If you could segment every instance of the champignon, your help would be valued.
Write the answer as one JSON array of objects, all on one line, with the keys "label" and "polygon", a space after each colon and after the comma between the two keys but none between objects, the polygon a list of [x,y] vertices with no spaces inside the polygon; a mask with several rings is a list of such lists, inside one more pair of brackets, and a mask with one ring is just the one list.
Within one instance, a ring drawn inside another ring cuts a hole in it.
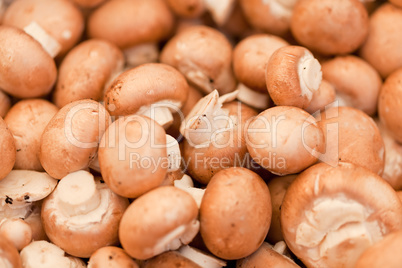
[{"label": "champignon", "polygon": [[98,179],[95,180],[92,174],[86,171],[81,170],[69,174],[62,179],[54,191],[43,201],[41,215],[44,230],[51,241],[68,253],[77,257],[89,257],[98,249],[102,247],[117,244],[118,240],[118,228],[120,220],[129,203],[127,199],[119,196],[110,190],[107,186]]},{"label": "champignon", "polygon": [[22,268],[21,260],[18,251],[8,239],[0,235],[0,266],[6,268]]},{"label": "champignon", "polygon": [[122,249],[118,247],[112,246],[106,246],[108,247],[103,247],[97,250],[93,253],[89,259],[88,264],[88,268],[125,268],[123,267],[132,268],[139,268],[138,264]]},{"label": "champignon", "polygon": [[381,177],[364,168],[348,163],[340,163],[334,167],[323,162],[308,169],[299,175],[288,188],[283,201],[281,211],[281,220],[283,236],[291,251],[308,267],[353,267],[361,254],[371,245],[383,239],[386,234],[402,229],[402,204],[395,192]]},{"label": "champignon", "polygon": [[29,224],[22,219],[18,218],[19,219],[8,219],[6,218],[0,221],[0,235],[9,240],[15,247],[19,252],[32,241],[32,230]]},{"label": "champignon", "polygon": [[16,148],[14,139],[7,125],[2,118],[1,116],[0,118],[0,157],[2,164],[1,162],[0,169],[0,181],[6,177],[10,172],[12,170],[15,163],[16,157]]}]

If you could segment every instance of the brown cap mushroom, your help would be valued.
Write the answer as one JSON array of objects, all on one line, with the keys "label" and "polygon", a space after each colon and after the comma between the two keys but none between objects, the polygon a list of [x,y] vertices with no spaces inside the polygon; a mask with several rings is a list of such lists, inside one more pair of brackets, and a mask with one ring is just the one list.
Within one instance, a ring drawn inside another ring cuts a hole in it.
[{"label": "brown cap mushroom", "polygon": [[84,99],[88,99],[99,100],[103,99],[104,88],[110,80],[116,76],[116,74],[122,71],[124,63],[124,57],[121,51],[113,44],[103,40],[92,39],[83,42],[72,49],[63,60],[60,66],[57,84],[54,92],[53,99],[54,103],[60,108],[73,101]]},{"label": "brown cap mushroom", "polygon": [[250,154],[254,161],[266,169],[275,174],[282,175],[297,173],[314,164],[324,149],[325,145],[324,134],[314,118],[305,111],[295,107],[285,106],[277,106],[266,110],[258,115],[249,125],[247,132],[247,147]]},{"label": "brown cap mushroom", "polygon": [[4,219],[0,221],[0,235],[6,238],[15,246],[18,251],[20,251],[32,241],[32,231],[30,225],[23,220],[24,219]]},{"label": "brown cap mushroom", "polygon": [[138,264],[122,249],[118,247],[112,246],[106,246],[108,247],[103,247],[97,250],[93,253],[89,259],[88,264],[88,268],[125,268],[123,267],[132,268],[139,268]]},{"label": "brown cap mushroom", "polygon": [[330,84],[330,83],[323,79],[321,82],[320,86],[313,94],[310,104],[304,109],[308,112],[312,114],[319,111],[322,111],[330,105],[336,100],[336,92],[334,86]]},{"label": "brown cap mushroom", "polygon": [[353,107],[361,110],[370,115],[374,115],[377,109],[377,101],[382,83],[381,77],[373,67],[362,59],[355,56],[350,55],[348,56],[339,56],[333,59],[327,61],[322,64],[322,68],[323,78],[334,86],[336,90],[338,100],[344,105]]},{"label": "brown cap mushroom", "polygon": [[232,47],[224,35],[215,29],[205,26],[190,26],[181,31],[171,38],[167,44],[163,48],[160,58],[161,62],[171,65],[179,70],[186,77],[189,82],[204,92],[209,93],[216,89],[222,94],[234,91],[236,84],[231,64],[232,58]]},{"label": "brown cap mushroom", "polygon": [[39,160],[40,142],[42,134],[45,128],[54,115],[58,112],[58,108],[54,104],[42,99],[28,99],[17,102],[9,111],[4,121],[8,124],[10,130],[13,135],[16,147],[16,159],[14,169],[44,171]]},{"label": "brown cap mushroom", "polygon": [[43,167],[49,175],[55,178],[60,179],[70,173],[79,170],[87,168],[96,155],[99,143],[103,134],[110,123],[110,116],[104,107],[99,103],[95,101],[86,99],[73,102],[60,109],[54,117],[50,120],[43,133],[41,139],[39,159]]},{"label": "brown cap mushroom", "polygon": [[120,220],[129,203],[127,199],[119,196],[111,191],[107,186],[99,180],[95,180],[92,174],[86,171],[81,170],[69,174],[62,179],[54,191],[43,201],[41,214],[44,230],[51,241],[68,253],[77,257],[89,257],[98,249],[102,247],[117,244],[118,240],[118,228]]},{"label": "brown cap mushroom", "polygon": [[402,41],[402,35],[399,34],[400,29],[399,25],[402,25],[402,9],[393,5],[388,3],[384,3],[371,15],[370,20],[369,33],[366,41],[363,45],[360,51],[360,56],[373,66],[381,75],[384,78],[402,66],[402,46],[400,45]]},{"label": "brown cap mushroom", "polygon": [[317,91],[321,83],[322,77],[321,66],[308,49],[298,46],[286,46],[276,50],[269,59],[266,70],[265,76],[267,89],[271,98],[276,105],[296,106],[302,109],[308,107],[312,99],[314,92]]},{"label": "brown cap mushroom", "polygon": [[[31,98],[45,95],[50,92],[56,80],[57,72],[56,66],[54,61],[47,52],[43,49],[41,45],[30,36],[21,30],[12,27],[0,26],[0,47],[8,48],[0,51],[0,60],[2,63],[0,67],[0,88],[7,93],[18,98]],[[17,1],[14,3],[25,2],[27,1]],[[35,1],[34,3],[42,1]]]},{"label": "brown cap mushroom", "polygon": [[366,169],[347,163],[340,163],[335,168],[324,163],[320,163],[306,170],[295,179],[286,192],[281,209],[281,220],[283,235],[287,244],[292,252],[308,267],[353,267],[358,259],[360,254],[371,245],[383,239],[386,234],[402,229],[402,204],[395,192],[382,178]]},{"label": "brown cap mushroom", "polygon": [[10,241],[6,238],[1,235],[0,236],[0,263],[1,267],[8,268],[22,268],[21,260],[18,251]]},{"label": "brown cap mushroom", "polygon": [[211,180],[207,186],[201,205],[200,212],[200,231],[204,242],[208,249],[215,255],[220,258],[231,260],[242,258],[251,254],[259,248],[263,242],[269,229],[271,220],[272,210],[269,190],[264,181],[256,173],[244,168],[228,168],[217,173]]},{"label": "brown cap mushroom", "polygon": [[1,162],[0,169],[0,181],[6,177],[13,168],[16,158],[16,148],[14,139],[7,125],[1,117],[0,118],[0,157],[2,164]]},{"label": "brown cap mushroom", "polygon": [[143,195],[130,204],[123,216],[119,228],[119,235],[120,241],[124,249],[131,257],[142,260],[150,258],[169,250],[173,250],[178,249],[181,245],[190,243],[199,230],[199,221],[197,220],[198,210],[197,206],[193,198],[187,193],[181,190],[171,186],[164,186],[155,189]]}]

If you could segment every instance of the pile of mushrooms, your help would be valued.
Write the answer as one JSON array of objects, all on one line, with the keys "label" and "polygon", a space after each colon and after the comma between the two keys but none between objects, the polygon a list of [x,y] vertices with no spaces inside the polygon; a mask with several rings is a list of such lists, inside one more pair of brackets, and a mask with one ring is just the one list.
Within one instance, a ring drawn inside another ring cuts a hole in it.
[{"label": "pile of mushrooms", "polygon": [[402,217],[402,0],[34,0],[0,0],[0,268],[72,267],[107,268],[113,267],[156,268],[184,267],[197,268],[255,268],[278,267],[324,268],[401,267]]}]

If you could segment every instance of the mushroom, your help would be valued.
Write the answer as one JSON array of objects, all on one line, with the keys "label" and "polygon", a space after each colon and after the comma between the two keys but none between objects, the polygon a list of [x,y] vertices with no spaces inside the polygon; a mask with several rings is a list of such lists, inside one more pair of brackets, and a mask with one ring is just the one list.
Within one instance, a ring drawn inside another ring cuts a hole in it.
[{"label": "mushroom", "polygon": [[254,110],[247,106],[238,102],[233,101],[238,92],[233,92],[220,97],[216,90],[207,96],[201,99],[182,123],[180,131],[186,139],[183,145],[183,159],[190,175],[200,183],[207,184],[214,174],[223,169],[235,166],[248,166],[250,161],[246,145],[245,134],[249,121],[257,114]]},{"label": "mushroom", "polygon": [[93,253],[89,259],[88,264],[88,268],[118,268],[122,267],[139,268],[138,264],[122,249],[114,246],[106,246],[108,247],[103,247],[97,250]]},{"label": "mushroom", "polygon": [[289,31],[291,16],[292,18],[293,9],[298,0],[274,0],[270,1],[262,0],[240,0],[241,6],[246,18],[251,25],[259,30],[273,34],[278,35],[284,35]]},{"label": "mushroom", "polygon": [[223,170],[214,175],[207,186],[201,205],[200,212],[200,232],[204,242],[208,249],[217,257],[229,260],[239,259],[248,256],[257,250],[263,242],[268,232],[270,225],[272,212],[271,201],[269,190],[264,181],[255,173],[247,169],[232,167]]},{"label": "mushroom", "polygon": [[184,191],[171,186],[164,186],[155,189],[141,196],[132,202],[125,212],[120,223],[119,230],[119,235],[120,241],[124,249],[131,257],[142,260],[151,258],[166,251],[178,249],[181,245],[190,243],[199,230],[199,221],[197,220],[198,210],[196,203],[191,196]]},{"label": "mushroom", "polygon": [[277,106],[266,110],[258,115],[249,125],[247,131],[247,139],[246,143],[249,152],[254,161],[264,168],[277,175],[284,175],[297,173],[314,164],[322,152],[324,152],[325,144],[324,133],[312,116],[300,108],[288,106]]},{"label": "mushroom", "polygon": [[[243,259],[238,260],[236,263],[236,268],[244,268],[265,267],[288,268],[298,268],[299,266],[292,260],[283,254],[277,247],[277,245],[274,247],[267,243],[265,241],[256,252],[249,256]],[[283,244],[277,243],[283,246],[284,242],[280,242]],[[286,249],[286,244],[285,247]]]},{"label": "mushroom", "polygon": [[60,108],[73,101],[84,99],[88,99],[99,100],[103,99],[104,89],[113,78],[122,71],[124,63],[124,57],[120,49],[113,44],[107,41],[95,39],[90,39],[79,44],[70,51],[63,60],[60,66],[57,84],[54,92],[53,99],[54,103]]},{"label": "mushroom", "polygon": [[179,179],[173,181],[174,186],[185,191],[191,195],[193,197],[197,204],[198,208],[200,208],[202,199],[205,192],[205,189],[198,188],[194,187],[194,184],[190,176],[189,176],[185,174]]},{"label": "mushroom", "polygon": [[333,59],[327,61],[322,64],[322,68],[323,78],[334,86],[337,94],[337,99],[346,106],[350,106],[361,110],[371,116],[375,114],[377,109],[377,101],[382,83],[382,79],[375,69],[369,64],[360,58],[350,55],[346,56],[339,56]]},{"label": "mushroom", "polygon": [[27,268],[36,268],[40,267],[47,268],[55,267],[66,268],[85,268],[86,266],[84,262],[80,259],[72,256],[67,256],[63,250],[57,246],[53,244],[46,241],[34,241],[27,246],[21,251],[20,256],[22,263],[22,267]]},{"label": "mushroom", "polygon": [[0,236],[0,266],[6,268],[22,268],[21,260],[18,251],[11,242],[9,242],[6,238],[1,235]]},{"label": "mushroom", "polygon": [[334,86],[330,84],[330,83],[323,79],[319,87],[313,94],[310,104],[304,109],[308,112],[312,114],[317,112],[321,112],[325,110],[323,109],[329,108],[330,105],[336,101],[336,92]]},{"label": "mushroom", "polygon": [[45,128],[54,115],[58,112],[58,108],[54,104],[42,99],[29,99],[25,100],[22,100],[13,105],[5,118],[5,121],[9,127],[9,129],[13,135],[16,148],[16,157],[14,169],[29,170],[43,171],[39,158],[40,142],[42,134]]},{"label": "mushroom", "polygon": [[4,118],[6,115],[11,106],[11,100],[9,96],[4,92],[1,89],[0,92],[0,117]]},{"label": "mushroom", "polygon": [[59,47],[59,52],[55,49],[53,56],[58,54],[63,55],[75,45],[80,39],[84,29],[84,21],[82,13],[80,11],[74,4],[67,0],[42,0],[38,1],[22,0],[14,1],[7,9],[3,19],[3,24],[6,25],[22,29],[28,27],[27,31],[35,36],[39,30],[39,35],[38,39],[42,40],[44,35],[54,43],[54,46]]},{"label": "mushroom", "polygon": [[55,178],[60,179],[70,173],[79,170],[87,168],[96,155],[99,143],[103,134],[110,123],[110,118],[109,114],[101,104],[95,101],[86,99],[72,102],[60,109],[54,117],[50,120],[43,133],[41,139],[39,159],[43,167],[49,175]]},{"label": "mushroom", "polygon": [[391,74],[385,81],[381,89],[379,98],[378,103],[378,109],[379,117],[381,121],[395,140],[400,143],[402,142],[402,129],[401,115],[399,112],[400,107],[400,103],[402,100],[402,92],[401,94],[402,86],[401,82],[402,76],[402,68],[401,68]]},{"label": "mushroom", "polygon": [[386,234],[402,229],[402,204],[395,192],[381,177],[364,168],[348,163],[340,163],[334,167],[322,162],[308,169],[299,175],[288,188],[282,204],[281,215],[281,220],[283,235],[287,244],[292,252],[308,267],[354,267],[359,255],[371,245],[383,239]]},{"label": "mushroom", "polygon": [[319,126],[323,131],[326,140],[325,153],[320,155],[320,161],[333,165],[337,165],[338,161],[347,162],[364,167],[379,175],[383,173],[385,158],[385,152],[384,143],[378,128],[372,118],[360,110],[350,107],[332,107],[319,114],[315,115]]},{"label": "mushroom", "polygon": [[0,170],[0,181],[6,177],[10,172],[12,170],[15,163],[16,157],[16,148],[14,139],[7,125],[2,118],[1,116],[0,119],[0,157],[1,161]]},{"label": "mushroom", "polygon": [[112,123],[105,133],[102,139],[98,154],[101,172],[105,181],[114,192],[124,197],[135,198],[154,188],[160,186],[164,179],[167,172],[177,170],[180,166],[181,161],[179,148],[176,140],[170,136],[166,135],[164,129],[154,121],[146,117],[138,115],[123,117]]},{"label": "mushroom", "polygon": [[231,92],[236,88],[236,83],[231,65],[232,57],[232,49],[231,45],[224,35],[215,29],[205,26],[189,26],[179,32],[167,42],[161,53],[160,62],[171,65],[176,68],[184,75],[191,85],[195,86],[205,93],[209,93],[216,89],[222,94]]},{"label": "mushroom", "polygon": [[400,45],[402,41],[402,35],[399,34],[400,30],[399,24],[400,26],[402,23],[402,9],[389,3],[384,3],[371,15],[370,20],[369,33],[367,39],[360,50],[360,56],[374,67],[380,74],[384,78],[385,78],[397,69],[402,67],[402,48]]},{"label": "mushroom", "polygon": [[238,99],[252,107],[259,109],[266,109],[269,104],[269,95],[267,94],[267,90],[265,78],[266,67],[271,56],[277,49],[289,45],[284,39],[276,36],[265,34],[255,34],[244,39],[238,43],[233,52],[233,66],[236,77],[239,81],[238,87],[239,91]]},{"label": "mushroom", "polygon": [[105,105],[111,115],[130,115],[135,113],[145,115],[155,120],[161,125],[167,128],[173,121],[172,113],[178,111],[188,97],[188,85],[183,75],[174,68],[166,64],[154,63],[148,63],[129,70],[121,74],[115,79],[107,90],[104,97]]},{"label": "mushroom", "polygon": [[340,0],[336,1],[328,0],[303,0],[297,2],[293,10],[293,15],[291,21],[291,30],[294,36],[297,41],[311,50],[325,55],[340,54],[345,54],[353,52],[362,45],[368,35],[369,27],[369,20],[367,11],[362,3],[358,0]]},{"label": "mushroom", "polygon": [[32,230],[29,224],[24,221],[25,220],[19,219],[8,219],[6,218],[0,221],[0,235],[8,239],[15,247],[19,252],[32,241]]},{"label": "mushroom", "polygon": [[[4,26],[0,26],[0,47],[7,48],[1,51],[0,56],[0,62],[3,62],[0,66],[0,88],[7,93],[18,98],[32,98],[48,94],[51,90],[56,80],[57,72],[56,66],[54,61],[47,52],[43,49],[41,45],[30,36],[21,30],[12,27]],[[14,3],[25,2],[27,1],[17,1]],[[42,1],[35,1],[34,3]]]},{"label": "mushroom", "polygon": [[321,83],[322,79],[321,65],[314,57],[308,49],[298,46],[286,46],[276,50],[269,59],[266,70],[265,76],[267,89],[271,98],[276,105],[291,106],[299,107],[303,109],[309,106],[315,91],[317,91]]},{"label": "mushroom", "polygon": [[50,240],[69,254],[78,257],[89,257],[98,249],[102,247],[117,244],[118,240],[118,228],[120,220],[129,203],[127,199],[119,196],[110,190],[107,186],[98,179],[95,180],[93,175],[86,171],[81,170],[69,174],[62,179],[54,191],[43,201],[41,214],[43,226],[46,233]]}]

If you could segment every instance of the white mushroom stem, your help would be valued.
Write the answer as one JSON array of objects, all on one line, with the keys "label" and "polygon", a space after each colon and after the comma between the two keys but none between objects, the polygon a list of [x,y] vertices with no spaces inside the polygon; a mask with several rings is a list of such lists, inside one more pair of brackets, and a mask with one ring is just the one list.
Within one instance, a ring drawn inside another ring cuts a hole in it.
[{"label": "white mushroom stem", "polygon": [[184,174],[182,178],[174,181],[174,186],[185,191],[191,195],[193,197],[197,204],[197,205],[199,209],[205,192],[205,189],[195,188],[192,180],[191,177],[185,174]]},{"label": "white mushroom stem", "polygon": [[204,5],[205,3],[206,8],[210,13],[211,14],[213,19],[218,26],[221,26],[225,24],[231,14],[234,7],[234,5],[236,1],[234,0],[218,0],[220,1],[212,0],[204,0]]},{"label": "white mushroom stem", "polygon": [[321,83],[322,79],[322,75],[321,66],[317,59],[315,59],[311,53],[307,52],[303,57],[301,57],[298,63],[298,74],[300,83],[301,93],[302,95],[307,97],[310,102],[312,98],[315,91],[317,91]]},{"label": "white mushroom stem", "polygon": [[179,145],[176,139],[170,135],[166,135],[166,142],[167,154],[169,163],[168,168],[168,172],[172,172],[176,171],[180,169],[181,161],[181,154]]},{"label": "white mushroom stem", "polygon": [[152,119],[162,126],[164,129],[168,129],[171,125],[173,121],[172,109],[168,107],[163,105],[163,103],[156,103],[149,106],[144,106],[140,108],[136,114],[146,116]]},{"label": "white mushroom stem", "polygon": [[204,268],[220,268],[226,266],[226,262],[222,260],[207,254],[201,251],[196,249],[189,246],[182,246],[178,251],[181,255],[194,262],[200,266]]},{"label": "white mushroom stem", "polygon": [[146,43],[142,44],[131,47],[124,50],[123,52],[125,56],[126,62],[130,67],[136,67],[142,64],[149,63],[157,62],[157,61],[159,57],[159,49],[156,43]]},{"label": "white mushroom stem", "polygon": [[61,49],[61,47],[60,43],[45,31],[39,24],[34,21],[33,20],[30,24],[25,27],[24,26],[24,31],[31,36],[37,41],[41,44],[44,49],[52,58],[56,57],[59,53]]},{"label": "white mushroom stem", "polygon": [[5,219],[0,222],[0,234],[4,236],[6,238],[11,242],[12,242],[18,251],[20,251],[32,241],[32,231],[30,225],[23,220],[21,219]]},{"label": "white mushroom stem", "polygon": [[287,247],[286,243],[284,241],[280,241],[278,242],[273,246],[273,250],[274,250],[280,254],[283,255],[285,255]]},{"label": "white mushroom stem", "polygon": [[237,89],[239,92],[237,96],[237,99],[242,102],[250,106],[251,107],[262,110],[267,109],[269,105],[269,96],[268,94],[264,94],[253,90],[241,83],[239,83]]},{"label": "white mushroom stem", "polygon": [[97,190],[94,178],[92,174],[86,171],[81,170],[70,174],[64,177],[59,183],[57,187],[59,203],[64,213],[70,216],[82,215],[87,213],[95,209],[100,205],[101,197],[99,191]]},{"label": "white mushroom stem", "polygon": [[295,4],[296,4],[297,0],[263,0],[263,3],[270,6],[270,11],[272,15],[278,18],[283,18],[287,21],[290,21],[292,14],[293,9]]}]

